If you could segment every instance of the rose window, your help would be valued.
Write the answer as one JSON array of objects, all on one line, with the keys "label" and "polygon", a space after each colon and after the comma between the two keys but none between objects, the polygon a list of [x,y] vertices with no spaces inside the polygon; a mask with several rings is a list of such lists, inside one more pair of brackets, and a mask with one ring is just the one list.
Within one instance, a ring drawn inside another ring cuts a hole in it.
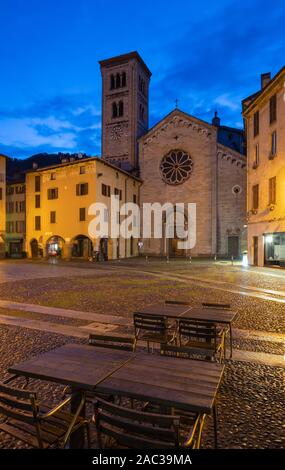
[{"label": "rose window", "polygon": [[193,166],[193,162],[190,156],[185,152],[181,150],[175,150],[164,156],[161,162],[160,169],[162,176],[163,180],[167,183],[173,185],[180,184],[187,180],[190,176],[192,171]]}]

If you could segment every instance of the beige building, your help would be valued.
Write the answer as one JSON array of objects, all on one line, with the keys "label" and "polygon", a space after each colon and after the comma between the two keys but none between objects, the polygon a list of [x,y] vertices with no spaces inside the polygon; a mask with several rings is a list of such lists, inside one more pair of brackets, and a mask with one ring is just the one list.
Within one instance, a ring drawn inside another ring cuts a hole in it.
[{"label": "beige building", "polygon": [[93,252],[100,252],[100,256],[106,260],[137,255],[137,240],[132,238],[125,239],[120,236],[113,240],[108,232],[99,239],[90,237],[89,224],[95,216],[88,213],[90,206],[94,203],[104,203],[107,208],[104,214],[104,221],[108,221],[110,228],[111,210],[111,195],[118,195],[120,207],[126,202],[138,201],[141,181],[127,173],[98,158],[94,157],[75,161],[67,161],[58,165],[31,171],[26,173],[26,227],[27,251],[29,257],[48,256],[58,255],[66,259],[73,257],[88,258],[92,256]]},{"label": "beige building", "polygon": [[6,190],[6,237],[5,241],[6,245],[6,256],[14,258],[20,258],[26,256],[26,243],[25,239],[26,235],[26,213],[25,208],[26,204],[25,191],[25,182],[21,181],[16,182],[7,183]]},{"label": "beige building", "polygon": [[[178,245],[178,238],[174,232],[174,237],[168,239],[165,213],[163,216],[164,229],[162,239],[144,239],[144,251],[149,254],[168,256],[186,255],[201,256],[213,256],[213,255],[238,257],[246,247],[245,215],[246,211],[246,157],[240,153],[218,142],[219,123],[216,115],[213,121],[214,125],[200,120],[179,110],[175,109],[140,139],[140,173],[143,183],[140,200],[144,203],[151,203],[158,202],[163,205],[168,202],[173,204],[180,203],[196,203],[197,225],[196,245],[191,251],[179,250]],[[188,226],[187,212],[184,216],[185,230]]]},{"label": "beige building", "polygon": [[6,227],[6,161],[7,157],[0,154],[0,258],[5,257],[5,247]]},{"label": "beige building", "polygon": [[285,105],[284,94],[285,66],[272,80],[270,74],[262,74],[261,79],[261,89],[257,92],[243,101],[243,114],[246,126],[248,154],[247,208],[248,224],[248,249],[249,263],[253,265],[285,265],[285,137]]}]

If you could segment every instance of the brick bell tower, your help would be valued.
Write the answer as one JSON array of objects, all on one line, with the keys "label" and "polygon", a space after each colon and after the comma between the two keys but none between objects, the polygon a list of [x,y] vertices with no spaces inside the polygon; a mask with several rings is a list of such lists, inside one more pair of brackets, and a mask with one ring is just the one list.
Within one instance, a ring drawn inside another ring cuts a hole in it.
[{"label": "brick bell tower", "polygon": [[145,63],[137,52],[133,52],[123,55],[100,61],[100,65],[102,78],[102,158],[119,167],[127,171],[138,173],[139,169],[138,148],[138,139],[147,132],[148,128],[149,110],[149,85],[151,73]]}]

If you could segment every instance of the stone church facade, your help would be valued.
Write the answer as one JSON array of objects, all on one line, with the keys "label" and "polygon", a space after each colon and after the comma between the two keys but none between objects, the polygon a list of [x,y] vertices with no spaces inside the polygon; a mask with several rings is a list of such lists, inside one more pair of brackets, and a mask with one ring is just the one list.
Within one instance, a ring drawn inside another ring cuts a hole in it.
[{"label": "stone church facade", "polygon": [[[191,255],[196,256],[231,256],[238,257],[246,247],[246,159],[243,146],[243,131],[222,126],[216,112],[211,125],[178,109],[174,110],[148,131],[150,71],[136,51],[100,62],[103,83],[102,102],[102,158],[121,168],[139,176],[143,182],[140,192],[140,204],[149,203],[195,203],[197,208],[197,228],[196,245],[191,251],[179,250],[177,237],[167,238],[165,228],[161,239],[143,239],[143,250],[145,254],[165,256]],[[184,225],[188,224],[186,215]]]},{"label": "stone church facade", "polygon": [[[158,202],[162,204],[166,202],[177,203],[195,203],[197,212],[196,227],[196,246],[187,253],[181,252],[177,247],[178,239],[145,239],[145,253],[170,256],[190,254],[194,256],[209,256],[216,255],[237,257],[241,252],[246,241],[245,231],[246,185],[246,164],[245,157],[232,149],[226,147],[217,142],[217,128],[179,110],[175,109],[144,136],[140,140],[140,172],[143,183],[141,190],[141,202]],[[175,180],[175,172],[179,172],[179,163],[183,175]],[[189,223],[185,216],[185,224]],[[187,166],[187,159],[191,164]],[[174,160],[175,164],[170,163]]]}]

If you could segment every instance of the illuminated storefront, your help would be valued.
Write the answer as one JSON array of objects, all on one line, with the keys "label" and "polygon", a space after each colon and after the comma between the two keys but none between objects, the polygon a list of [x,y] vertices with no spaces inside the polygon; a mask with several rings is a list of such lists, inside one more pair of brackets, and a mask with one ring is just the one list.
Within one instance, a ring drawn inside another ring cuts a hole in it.
[{"label": "illuminated storefront", "polygon": [[285,232],[276,232],[278,233],[266,234],[264,236],[264,261],[266,265],[275,265],[285,267]]}]

